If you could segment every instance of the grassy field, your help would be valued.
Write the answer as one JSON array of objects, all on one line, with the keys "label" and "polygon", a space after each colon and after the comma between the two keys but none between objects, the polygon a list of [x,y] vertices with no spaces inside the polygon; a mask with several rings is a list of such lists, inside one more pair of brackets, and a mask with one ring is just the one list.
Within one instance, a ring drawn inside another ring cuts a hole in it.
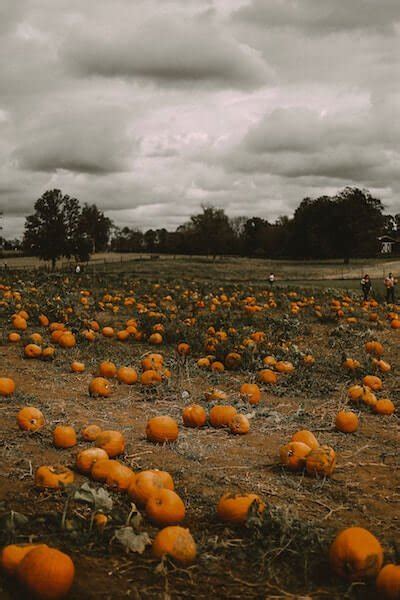
[{"label": "grassy field", "polygon": [[[89,272],[98,273],[105,272],[109,273],[116,272],[148,278],[158,277],[166,279],[177,276],[187,279],[216,280],[230,282],[247,282],[264,284],[270,272],[274,272],[278,282],[297,281],[348,281],[349,288],[354,288],[354,280],[359,285],[359,279],[367,272],[380,288],[383,279],[390,271],[400,275],[400,259],[390,260],[376,259],[357,259],[346,265],[341,261],[292,261],[234,257],[217,257],[215,261],[207,257],[195,256],[179,256],[161,255],[157,257],[147,254],[131,254],[104,253],[94,255],[86,267]],[[41,267],[50,268],[49,264],[32,257],[10,257],[4,260],[9,269],[36,269]],[[57,270],[73,270],[73,263],[58,261]]]}]

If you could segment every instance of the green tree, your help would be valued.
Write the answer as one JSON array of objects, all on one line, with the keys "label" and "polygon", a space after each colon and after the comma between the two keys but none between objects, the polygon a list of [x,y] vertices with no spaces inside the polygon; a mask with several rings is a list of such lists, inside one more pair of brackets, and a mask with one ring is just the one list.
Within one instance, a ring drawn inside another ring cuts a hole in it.
[{"label": "green tree", "polygon": [[73,243],[70,237],[71,233],[71,223],[68,211],[73,206],[75,210],[75,201],[68,196],[64,196],[60,190],[55,189],[50,191],[46,191],[35,203],[34,208],[34,213],[26,218],[23,245],[25,251],[44,260],[50,260],[52,264],[52,268],[54,271],[57,259],[63,256],[70,257]]},{"label": "green tree", "polygon": [[92,253],[103,251],[107,248],[112,227],[112,221],[94,204],[91,205],[85,204],[82,209],[80,217],[79,228],[80,233],[85,233],[92,240]]}]

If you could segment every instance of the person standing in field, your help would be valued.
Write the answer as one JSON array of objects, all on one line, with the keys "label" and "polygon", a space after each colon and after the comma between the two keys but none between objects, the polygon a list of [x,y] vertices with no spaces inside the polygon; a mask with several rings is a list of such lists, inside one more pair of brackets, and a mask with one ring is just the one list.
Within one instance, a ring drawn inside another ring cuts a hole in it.
[{"label": "person standing in field", "polygon": [[386,302],[389,304],[394,304],[395,302],[395,286],[397,282],[392,273],[389,273],[387,277],[384,280],[384,284],[386,288]]},{"label": "person standing in field", "polygon": [[370,278],[368,274],[365,274],[363,278],[361,280],[361,287],[364,297],[364,301],[368,301],[368,298],[372,288],[372,283]]},{"label": "person standing in field", "polygon": [[268,278],[268,280],[271,290],[275,281],[275,276],[273,272],[271,272]]}]

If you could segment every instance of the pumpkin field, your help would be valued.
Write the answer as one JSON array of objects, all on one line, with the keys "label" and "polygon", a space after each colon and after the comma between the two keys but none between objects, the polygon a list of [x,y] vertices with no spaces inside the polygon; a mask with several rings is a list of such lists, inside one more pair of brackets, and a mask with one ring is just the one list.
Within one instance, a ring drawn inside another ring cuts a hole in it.
[{"label": "pumpkin field", "polygon": [[317,598],[400,599],[400,491],[399,428],[400,306],[362,300],[354,291],[278,286],[268,290],[261,282],[192,278],[180,275],[159,278],[156,262],[145,277],[116,271],[93,274],[6,273],[0,281],[0,598],[78,599],[279,598]]}]

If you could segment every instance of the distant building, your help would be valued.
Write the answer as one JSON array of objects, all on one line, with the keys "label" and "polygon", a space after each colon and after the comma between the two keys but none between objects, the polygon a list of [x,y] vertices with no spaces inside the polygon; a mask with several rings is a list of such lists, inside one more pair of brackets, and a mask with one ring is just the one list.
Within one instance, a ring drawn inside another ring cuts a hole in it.
[{"label": "distant building", "polygon": [[384,255],[395,255],[400,254],[400,238],[387,235],[384,235],[377,238],[380,244],[380,253]]}]

